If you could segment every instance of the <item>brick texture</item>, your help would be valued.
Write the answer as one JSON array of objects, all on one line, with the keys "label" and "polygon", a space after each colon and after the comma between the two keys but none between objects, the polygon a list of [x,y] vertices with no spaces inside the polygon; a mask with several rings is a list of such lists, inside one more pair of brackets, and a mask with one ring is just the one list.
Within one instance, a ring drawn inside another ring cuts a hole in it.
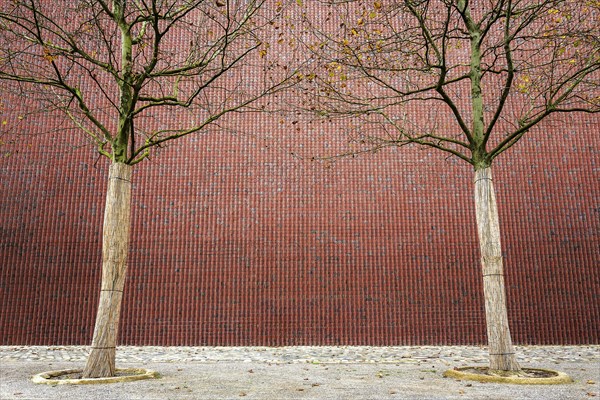
[{"label": "brick texture", "polygon": [[[326,130],[317,147],[308,126],[275,128],[278,122],[249,116],[244,130],[257,134],[215,133],[188,138],[162,149],[160,154],[134,168],[133,227],[120,340],[123,345],[344,345],[485,344],[485,327],[470,166],[442,155],[406,148],[340,161],[330,166],[298,157],[326,144],[333,129]],[[531,135],[498,160],[495,169],[506,268],[510,318],[515,343],[558,344],[600,343],[600,190],[598,117],[580,117]],[[40,122],[19,145],[3,145],[0,161],[0,344],[87,344],[91,339],[100,282],[100,240],[108,163],[74,140],[65,142],[57,134],[37,135],[46,127]],[[265,140],[260,133],[272,129]]]}]

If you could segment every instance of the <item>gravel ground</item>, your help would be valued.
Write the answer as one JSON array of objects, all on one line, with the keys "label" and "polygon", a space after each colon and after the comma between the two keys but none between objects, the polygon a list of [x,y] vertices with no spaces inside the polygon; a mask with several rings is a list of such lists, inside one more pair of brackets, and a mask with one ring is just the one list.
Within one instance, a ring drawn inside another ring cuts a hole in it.
[{"label": "gravel ground", "polygon": [[344,347],[242,348],[192,348],[128,347],[120,351],[119,368],[143,367],[159,371],[161,379],[99,385],[35,385],[30,380],[32,375],[44,371],[82,367],[86,352],[83,347],[0,347],[0,399],[84,399],[88,400],[139,399],[428,399],[588,399],[599,398],[600,362],[600,346],[540,347],[523,347],[518,349],[522,366],[560,370],[567,373],[576,380],[573,384],[548,386],[528,385],[508,385],[460,381],[442,377],[443,371],[452,367],[479,364],[485,355],[485,350],[479,347],[394,347],[390,348]]}]

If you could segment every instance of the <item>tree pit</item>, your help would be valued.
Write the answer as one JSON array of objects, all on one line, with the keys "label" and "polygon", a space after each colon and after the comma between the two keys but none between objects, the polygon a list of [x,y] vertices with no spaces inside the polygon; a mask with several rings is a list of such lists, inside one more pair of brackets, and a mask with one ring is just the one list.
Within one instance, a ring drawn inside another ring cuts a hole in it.
[{"label": "tree pit", "polygon": [[509,384],[540,385],[567,384],[573,382],[572,378],[562,372],[545,369],[529,368],[523,368],[519,373],[515,373],[499,371],[492,371],[487,367],[463,367],[450,370],[444,372],[443,376],[453,378],[460,380],[467,380],[488,383],[505,383]]},{"label": "tree pit", "polygon": [[74,385],[89,384],[100,384],[124,382],[128,382],[147,379],[156,379],[160,377],[158,373],[154,371],[140,368],[128,368],[124,369],[116,369],[115,376],[110,377],[92,378],[82,378],[83,369],[69,369],[44,372],[33,376],[32,381],[38,384],[47,384],[51,385],[70,384]]}]

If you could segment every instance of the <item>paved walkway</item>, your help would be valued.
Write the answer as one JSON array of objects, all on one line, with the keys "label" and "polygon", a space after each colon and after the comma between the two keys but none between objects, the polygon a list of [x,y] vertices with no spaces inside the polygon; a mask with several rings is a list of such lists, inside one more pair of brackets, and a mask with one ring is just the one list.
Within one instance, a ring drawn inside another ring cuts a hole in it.
[{"label": "paved walkway", "polygon": [[83,346],[0,346],[0,399],[100,399],[104,400],[121,399],[237,399],[241,398],[268,399],[509,399],[586,399],[597,397],[600,378],[600,346],[517,346],[519,362],[526,367],[558,369],[571,375],[576,380],[573,384],[548,387],[489,384],[458,381],[442,377],[443,371],[450,368],[471,365],[487,365],[487,353],[485,347],[469,346],[419,346],[373,347],[364,346],[328,347],[140,347],[122,346],[117,349],[117,367],[143,367],[156,370],[164,377],[158,380],[102,385],[74,386],[59,386],[35,385],[30,382],[31,375],[44,371],[69,368],[82,368],[89,349]]},{"label": "paved walkway", "polygon": [[[488,359],[487,350],[484,346],[406,346],[384,347],[358,346],[304,346],[282,347],[200,347],[120,346],[117,350],[117,363],[176,362],[252,362],[281,363],[376,363],[381,364],[418,363],[427,360],[438,360],[454,366],[458,363],[473,364],[486,364]],[[585,362],[600,362],[600,345],[594,346],[517,346],[517,352],[520,362],[524,364],[538,363]],[[86,361],[89,350],[88,346],[0,346],[0,361],[58,361],[81,362]]]}]

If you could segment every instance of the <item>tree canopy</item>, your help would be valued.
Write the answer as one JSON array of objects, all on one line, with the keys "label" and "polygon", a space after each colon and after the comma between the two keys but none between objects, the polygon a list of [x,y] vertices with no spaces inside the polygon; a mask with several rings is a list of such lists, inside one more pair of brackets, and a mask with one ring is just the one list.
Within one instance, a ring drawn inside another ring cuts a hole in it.
[{"label": "tree canopy", "polygon": [[303,32],[297,32],[316,61],[303,74],[305,94],[302,107],[328,117],[361,117],[364,123],[379,125],[351,136],[355,149],[344,154],[409,144],[419,144],[448,152],[476,166],[485,166],[516,143],[529,131],[551,115],[576,111],[593,113],[600,111],[600,29],[597,23],[600,12],[598,1],[569,1],[549,0],[534,2],[526,0],[460,1],[431,0],[390,2],[389,1],[325,1],[324,10],[312,12],[307,8],[303,18]]},{"label": "tree canopy", "polygon": [[47,109],[57,109],[67,114],[77,128],[86,133],[100,153],[115,161],[134,164],[149,156],[152,148],[174,139],[203,130],[231,112],[246,111],[257,106],[257,101],[291,84],[291,75],[266,56],[272,32],[264,28],[275,24],[282,8],[264,6],[265,0],[233,1],[183,0],[173,1],[151,0],[125,1],[92,0],[48,2],[24,0],[5,3],[0,10],[0,80],[13,83],[12,89],[45,102]]}]

